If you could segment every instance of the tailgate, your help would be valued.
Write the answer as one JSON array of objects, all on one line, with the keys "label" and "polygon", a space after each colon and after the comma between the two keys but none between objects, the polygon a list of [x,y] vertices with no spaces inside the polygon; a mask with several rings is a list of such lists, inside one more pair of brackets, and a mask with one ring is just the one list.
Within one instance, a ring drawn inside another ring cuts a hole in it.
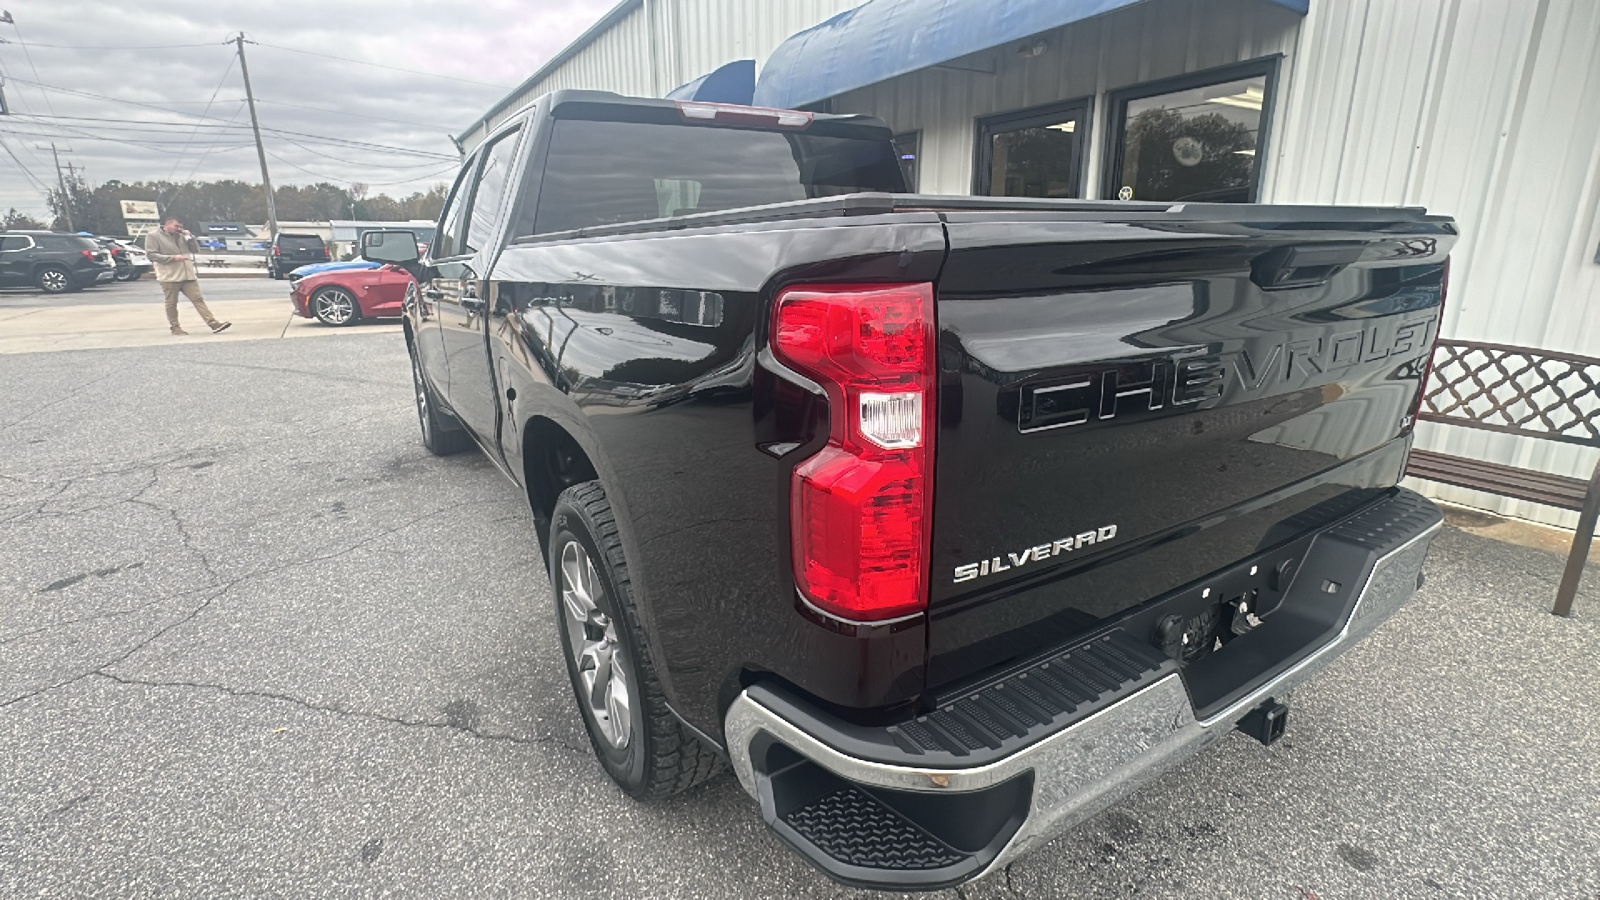
[{"label": "tailgate", "polygon": [[1165,212],[1135,211],[1114,222],[1105,215],[1004,211],[947,213],[950,254],[937,286],[940,375],[930,599],[930,687],[948,683],[1080,636],[1166,592],[1352,513],[1400,479],[1420,378],[1439,324],[1445,258],[1456,236],[1452,222],[1415,211],[1195,206]]}]

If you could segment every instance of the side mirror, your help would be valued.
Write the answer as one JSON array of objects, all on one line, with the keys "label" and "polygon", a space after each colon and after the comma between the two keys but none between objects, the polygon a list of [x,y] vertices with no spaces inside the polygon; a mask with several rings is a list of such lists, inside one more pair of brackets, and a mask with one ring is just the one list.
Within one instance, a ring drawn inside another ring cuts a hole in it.
[{"label": "side mirror", "polygon": [[367,231],[361,235],[361,257],[369,261],[398,264],[413,263],[419,259],[419,250],[415,235],[409,231],[389,230],[387,231]]}]

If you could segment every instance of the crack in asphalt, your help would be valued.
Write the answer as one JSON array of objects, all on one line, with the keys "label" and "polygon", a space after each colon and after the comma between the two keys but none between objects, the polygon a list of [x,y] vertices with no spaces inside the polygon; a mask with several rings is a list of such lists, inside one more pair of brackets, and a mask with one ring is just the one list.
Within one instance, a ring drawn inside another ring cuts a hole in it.
[{"label": "crack in asphalt", "polygon": [[399,381],[382,381],[351,376],[339,376],[326,373],[294,368],[221,362],[208,360],[181,359],[175,361],[189,365],[208,366],[251,370],[310,377],[322,382],[342,382],[377,385],[383,387],[406,387],[410,383]]},{"label": "crack in asphalt", "polygon": [[9,429],[24,422],[45,411],[68,401],[78,396],[97,384],[111,378],[113,373],[107,373],[91,380],[73,389],[66,394],[54,400],[45,403],[10,421],[0,425],[0,431]]},{"label": "crack in asphalt", "polygon": [[[176,509],[143,500],[129,501],[169,515],[178,531],[184,547],[197,557],[213,583],[161,597],[141,607],[87,617],[92,618],[126,614],[199,591],[216,590],[192,610],[152,632],[125,652],[85,673],[64,681],[0,702],[0,709],[68,685],[91,675],[107,675],[106,669],[124,662],[176,629],[196,619],[213,604],[242,583],[264,575],[278,574],[299,567],[328,561],[365,548],[369,544],[431,518],[456,510],[472,506],[503,503],[504,499],[467,501],[448,505],[411,518],[393,527],[382,530],[338,551],[317,556],[301,558],[257,568],[229,580],[224,580],[209,557],[193,543],[193,538]],[[42,626],[0,642],[0,646],[30,634],[66,626],[74,622],[66,621]]]},{"label": "crack in asphalt", "polygon": [[408,718],[314,702],[280,692],[244,689],[218,684],[182,681],[160,681],[141,679],[101,670],[96,670],[80,677],[96,675],[122,685],[209,691],[236,697],[282,702],[308,710],[342,717],[355,718],[413,728],[420,728],[461,733],[485,740],[528,746],[552,745],[576,753],[585,754],[588,750],[574,747],[556,736],[530,737],[501,732],[486,731],[448,721]]}]

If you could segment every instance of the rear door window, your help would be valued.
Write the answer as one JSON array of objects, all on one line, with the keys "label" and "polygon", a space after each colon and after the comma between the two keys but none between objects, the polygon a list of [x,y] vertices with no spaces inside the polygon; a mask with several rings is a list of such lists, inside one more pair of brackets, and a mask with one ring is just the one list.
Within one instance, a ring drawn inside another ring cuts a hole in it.
[{"label": "rear door window", "polygon": [[863,192],[905,192],[905,182],[891,141],[723,127],[636,122],[566,119],[555,122],[535,217],[530,228],[524,215],[516,232],[518,236]]},{"label": "rear door window", "polygon": [[317,236],[281,235],[279,239],[280,248],[287,250],[323,250],[323,241]]}]

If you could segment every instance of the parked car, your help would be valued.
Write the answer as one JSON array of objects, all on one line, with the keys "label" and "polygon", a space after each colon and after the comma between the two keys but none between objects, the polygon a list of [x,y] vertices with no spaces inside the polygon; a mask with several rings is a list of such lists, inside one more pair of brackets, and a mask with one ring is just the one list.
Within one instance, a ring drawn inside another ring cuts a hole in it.
[{"label": "parked car", "polygon": [[[1455,223],[1414,209],[907,196],[888,127],[874,118],[558,91],[509,119],[463,163],[403,317],[423,445],[438,455],[479,446],[527,497],[552,587],[552,609],[578,710],[600,765],[634,798],[664,798],[730,766],[777,838],[828,875],[850,885],[896,890],[945,888],[998,870],[1237,728],[1268,745],[1285,733],[1288,692],[1363,638],[1413,595],[1442,514],[1426,499],[1399,486],[1440,320]],[[405,263],[417,255],[407,231],[364,234],[363,257]],[[1250,815],[1267,822],[1292,812],[1263,804]]]},{"label": "parked car", "polygon": [[93,238],[47,231],[7,231],[0,234],[0,286],[11,287],[32,285],[47,293],[65,293],[113,280],[117,273],[109,253]]},{"label": "parked car", "polygon": [[291,300],[295,314],[308,318],[314,318],[329,326],[348,326],[364,318],[399,317],[408,286],[416,284],[413,276],[403,266],[373,263],[352,268],[346,264],[331,264],[346,267],[329,269],[309,274],[291,273]]},{"label": "parked car", "polygon": [[138,280],[153,270],[153,265],[142,245],[133,240],[127,239],[114,239],[116,243],[126,251],[129,264],[129,270],[125,275],[119,268],[117,279],[124,281],[133,281]]},{"label": "parked car", "polygon": [[332,261],[331,252],[318,235],[280,233],[273,236],[268,255],[268,273],[274,279],[282,279],[289,272],[305,264]]}]

